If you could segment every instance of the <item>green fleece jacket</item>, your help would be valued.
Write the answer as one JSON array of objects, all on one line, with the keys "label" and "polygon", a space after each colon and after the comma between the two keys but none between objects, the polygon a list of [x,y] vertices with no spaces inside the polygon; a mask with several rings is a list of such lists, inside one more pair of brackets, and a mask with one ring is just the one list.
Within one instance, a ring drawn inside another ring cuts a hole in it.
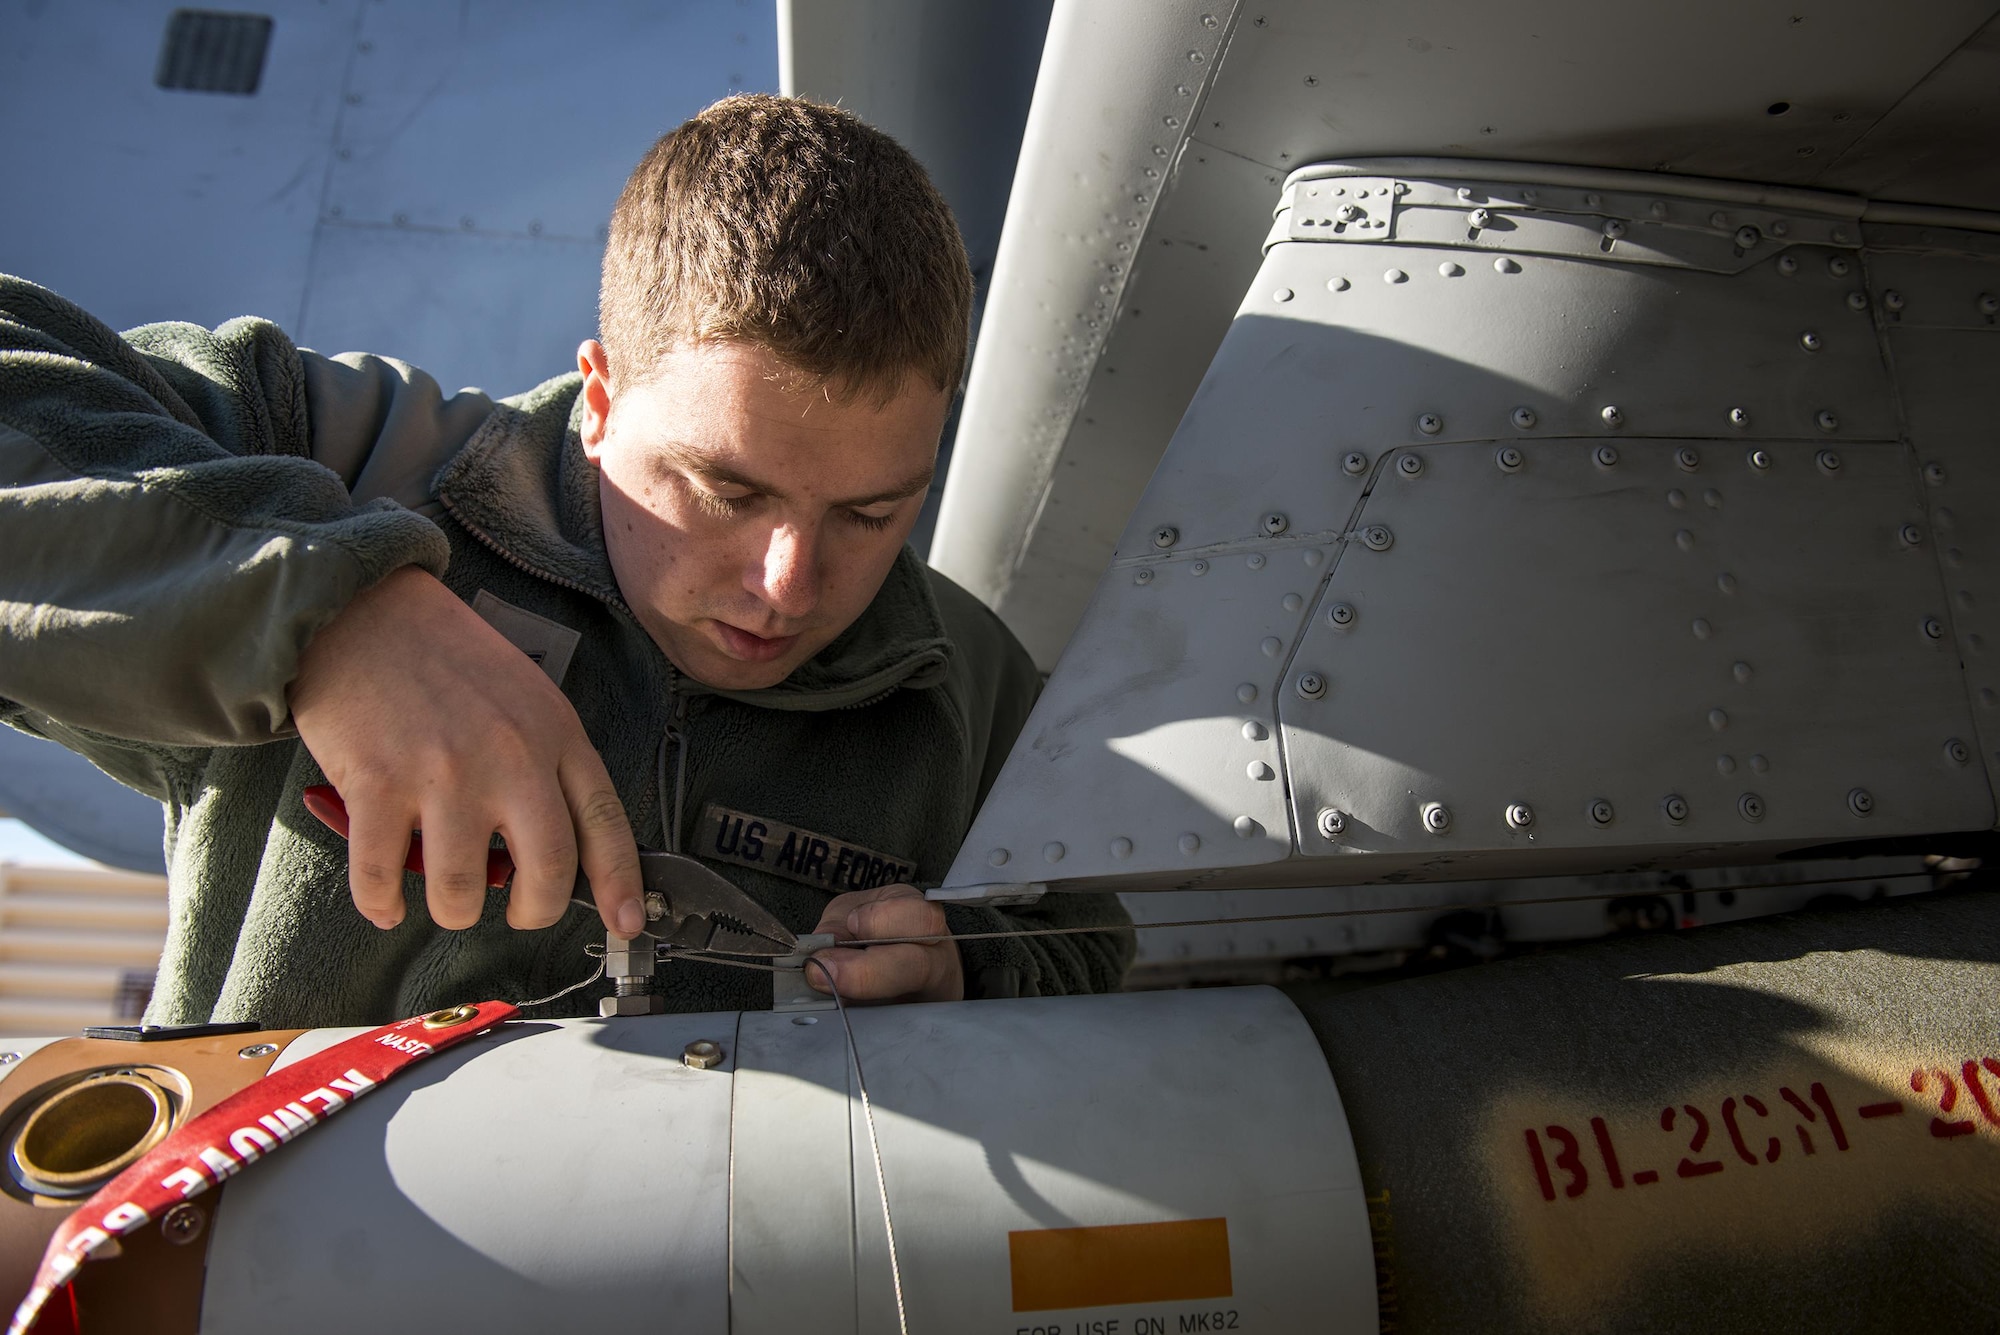
[{"label": "green fleece jacket", "polygon": [[[602,545],[596,474],[580,453],[574,375],[498,403],[470,390],[446,398],[428,376],[398,361],[302,352],[268,322],[151,325],[120,336],[44,288],[0,276],[0,720],[62,743],[165,804],[170,926],[148,1023],[250,1020],[271,1027],[371,1024],[469,999],[542,997],[587,975],[602,923],[581,904],[546,931],[510,930],[499,890],[474,928],[442,931],[427,918],[420,877],[406,879],[407,918],[388,933],[362,919],[348,896],[345,845],[303,810],[301,790],[326,780],[290,725],[285,696],[304,645],[360,591],[404,564],[432,571],[556,678],[604,759],[642,844],[668,844],[657,757],[677,714],[684,742],[683,843],[801,932],[812,929],[830,895],[880,878],[935,882],[944,872],[1029,709],[1038,681],[1028,656],[989,610],[905,550],[872,605],[842,636],[777,687],[749,692],[715,692],[679,675],[623,603]],[[946,908],[954,932],[1101,924],[1105,932],[963,944],[970,995],[1034,995],[1112,989],[1131,956],[1129,922],[1113,896],[1055,895],[1028,909]],[[657,982],[673,1010],[739,1009],[769,1005],[768,974],[678,961]],[[594,1014],[603,982],[538,1013]]]}]

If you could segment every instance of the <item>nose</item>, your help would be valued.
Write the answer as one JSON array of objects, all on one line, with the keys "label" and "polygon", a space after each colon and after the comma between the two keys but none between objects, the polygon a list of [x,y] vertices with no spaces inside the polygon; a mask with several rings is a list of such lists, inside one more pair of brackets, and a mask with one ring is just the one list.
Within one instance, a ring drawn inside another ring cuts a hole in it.
[{"label": "nose", "polygon": [[760,566],[753,569],[746,585],[780,616],[793,620],[807,616],[817,608],[821,588],[816,530],[789,523],[776,525],[770,530]]}]

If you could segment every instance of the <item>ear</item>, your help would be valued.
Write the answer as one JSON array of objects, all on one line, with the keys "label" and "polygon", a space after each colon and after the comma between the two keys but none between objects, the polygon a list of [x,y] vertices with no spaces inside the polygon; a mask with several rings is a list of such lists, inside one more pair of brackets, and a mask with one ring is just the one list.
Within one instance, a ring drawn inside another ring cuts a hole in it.
[{"label": "ear", "polygon": [[606,349],[597,339],[582,342],[578,350],[578,368],[584,377],[581,395],[583,410],[580,426],[580,438],[586,458],[595,466],[600,464],[603,446],[607,435],[611,400],[611,384]]}]

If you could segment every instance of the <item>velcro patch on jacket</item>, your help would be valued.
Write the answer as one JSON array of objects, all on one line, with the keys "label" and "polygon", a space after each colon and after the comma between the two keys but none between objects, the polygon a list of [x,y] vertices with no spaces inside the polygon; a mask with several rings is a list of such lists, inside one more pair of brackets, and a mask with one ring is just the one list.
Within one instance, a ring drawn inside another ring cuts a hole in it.
[{"label": "velcro patch on jacket", "polygon": [[693,854],[758,870],[837,893],[911,881],[916,869],[908,860],[876,852],[852,842],[807,830],[776,820],[709,804],[705,809]]},{"label": "velcro patch on jacket", "polygon": [[512,604],[482,588],[472,602],[472,609],[532,660],[559,687],[581,638],[581,633],[543,616]]}]

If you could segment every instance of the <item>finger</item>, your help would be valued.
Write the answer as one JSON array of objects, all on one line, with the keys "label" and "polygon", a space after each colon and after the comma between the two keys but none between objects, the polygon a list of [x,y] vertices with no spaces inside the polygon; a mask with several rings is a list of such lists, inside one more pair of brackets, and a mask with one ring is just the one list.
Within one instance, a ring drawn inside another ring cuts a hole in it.
[{"label": "finger", "polygon": [[949,932],[941,906],[913,895],[908,897],[885,898],[858,906],[850,912],[844,924],[845,933],[835,933],[838,938],[862,940],[909,937],[942,936]]},{"label": "finger", "polygon": [[551,927],[563,917],[575,887],[578,859],[574,827],[560,789],[553,786],[536,801],[515,812],[501,828],[516,870],[509,889],[507,920],[511,927],[525,930]]},{"label": "finger", "polygon": [[[850,939],[856,934],[850,924],[855,912],[885,900],[909,900],[922,903],[921,893],[912,886],[898,884],[861,891],[844,892],[830,900],[824,908],[816,932],[833,934],[841,940]],[[871,934],[881,936],[898,934],[878,931]],[[942,922],[941,912],[938,921]]]},{"label": "finger", "polygon": [[427,805],[423,814],[424,873],[426,902],[431,918],[440,927],[455,931],[469,928],[478,921],[485,907],[487,853],[495,826],[491,818],[474,815],[478,808],[454,806]]},{"label": "finger", "polygon": [[351,893],[358,912],[377,927],[387,930],[398,925],[405,915],[404,868],[416,815],[414,810],[398,802],[388,802],[357,791],[348,806],[349,828],[348,851]]},{"label": "finger", "polygon": [[[913,945],[889,945],[858,949],[834,947],[816,953],[812,958],[821,961],[829,970],[843,1000],[853,1002],[889,1001],[925,992],[934,979],[936,964],[929,956],[940,947]],[[804,972],[810,984],[823,993],[831,991],[820,968],[807,968]]]},{"label": "finger", "polygon": [[586,742],[567,753],[557,772],[577,838],[582,872],[588,879],[594,901],[608,929],[626,939],[637,935],[645,926],[637,847],[624,807],[599,756]]}]

